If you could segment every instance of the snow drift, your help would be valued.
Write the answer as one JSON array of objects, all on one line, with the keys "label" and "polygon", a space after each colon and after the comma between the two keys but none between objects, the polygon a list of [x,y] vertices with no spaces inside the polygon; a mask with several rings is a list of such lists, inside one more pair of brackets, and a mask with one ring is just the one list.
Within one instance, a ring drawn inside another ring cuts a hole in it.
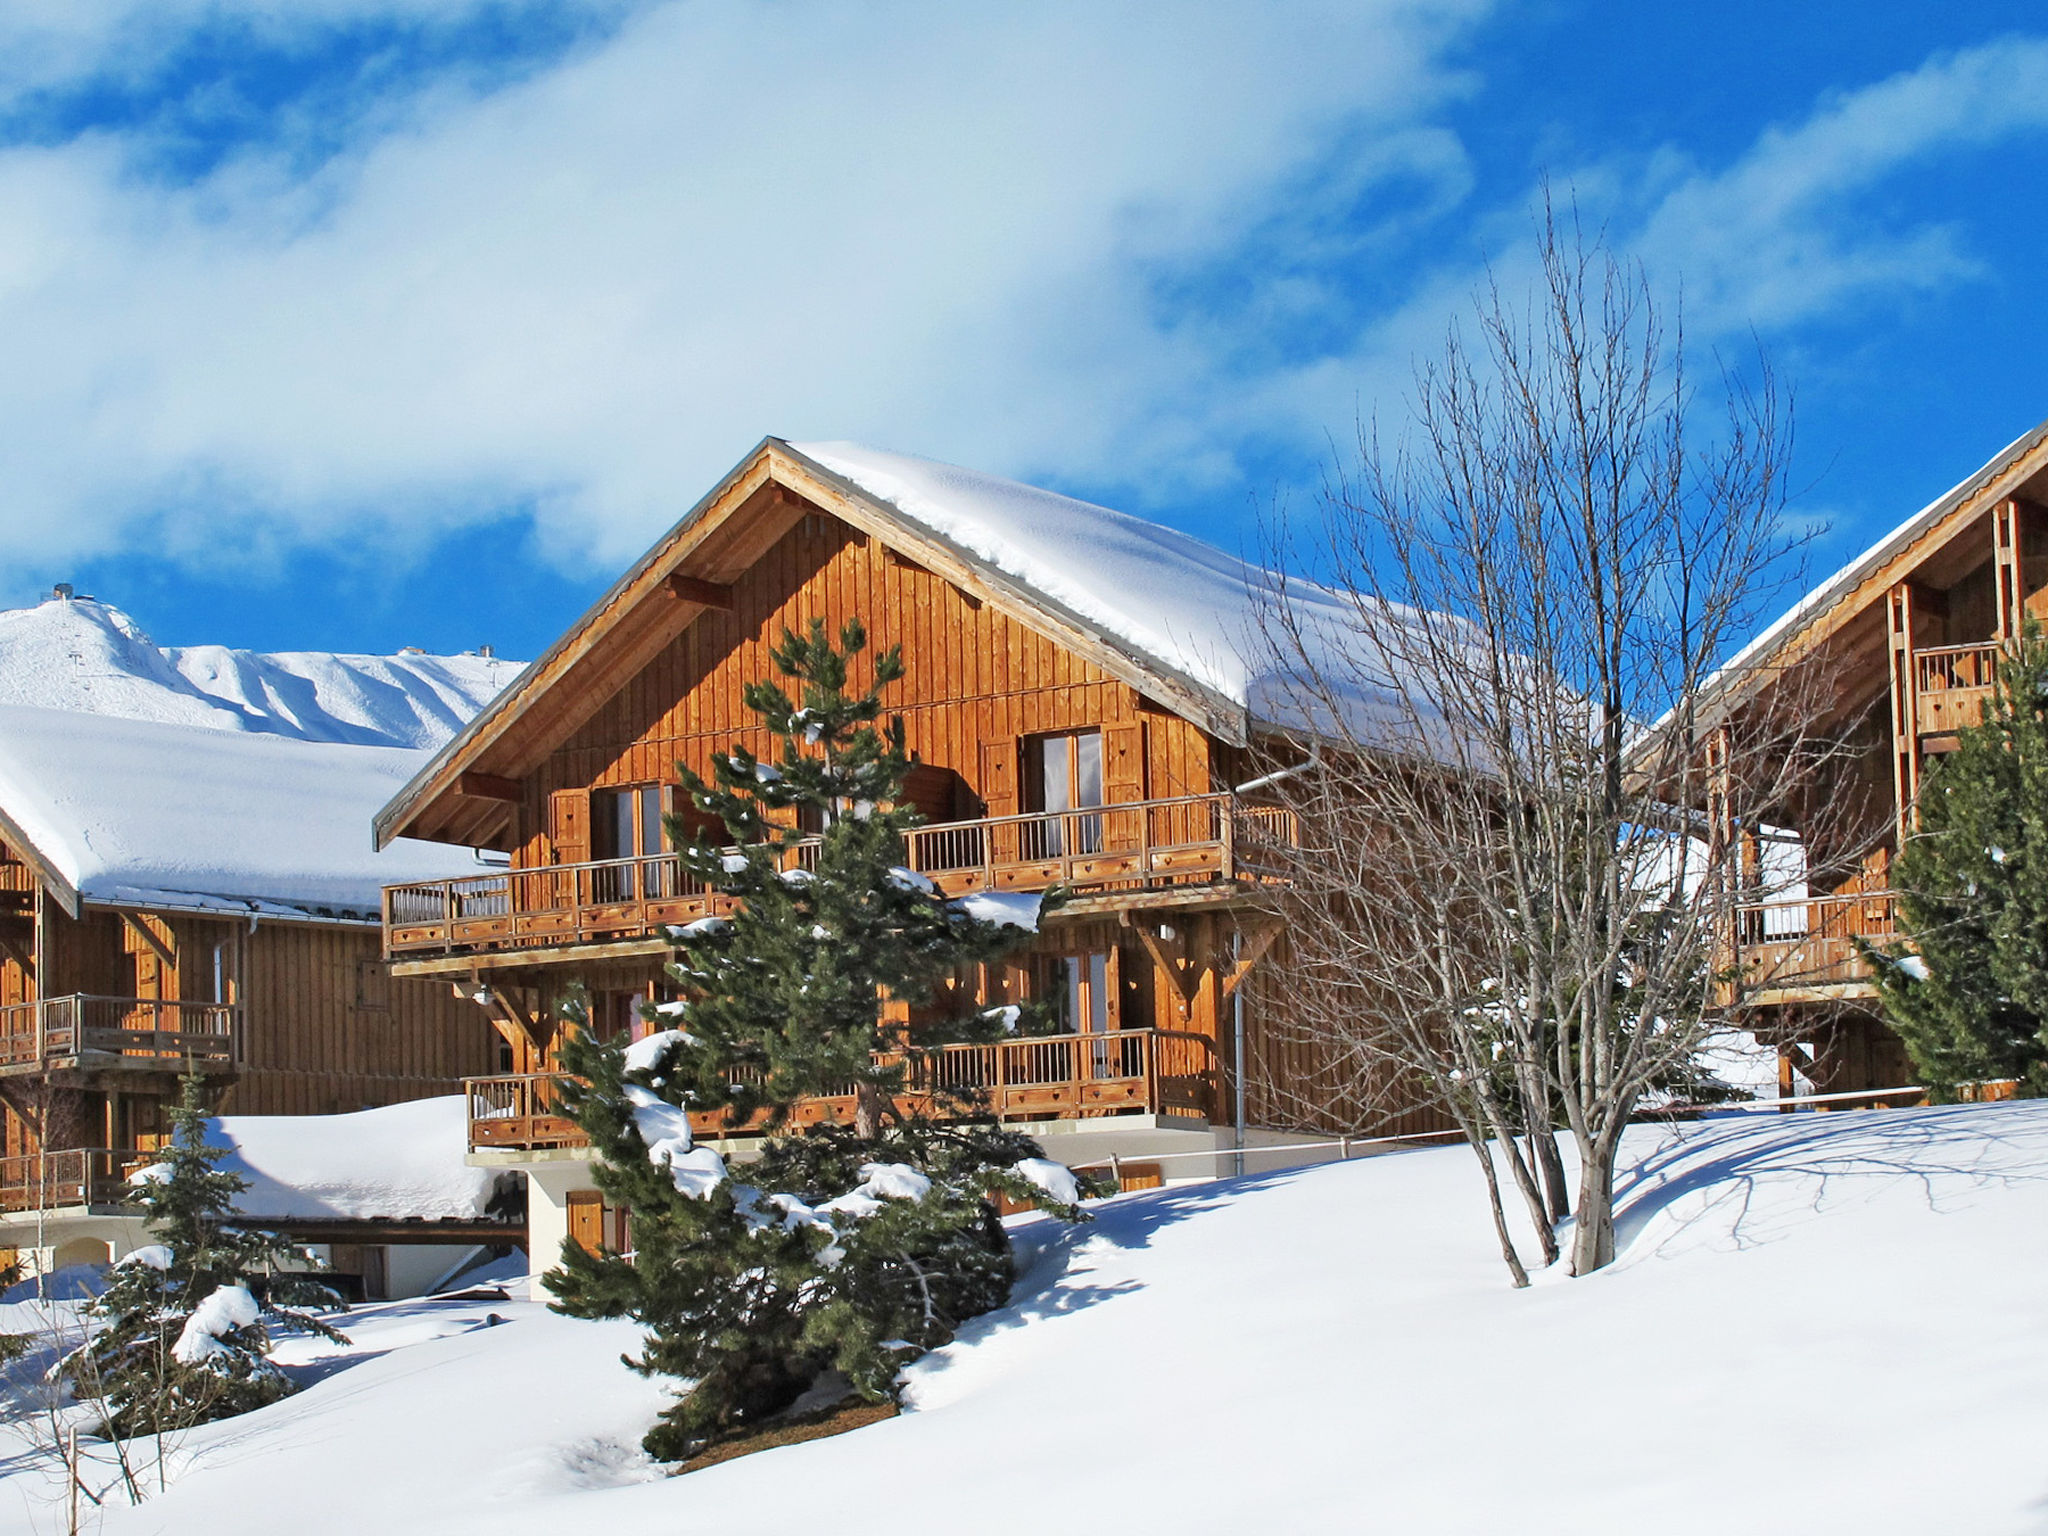
[{"label": "snow drift", "polygon": [[[909,1371],[910,1413],[871,1428],[666,1479],[633,1449],[662,1394],[617,1361],[638,1337],[631,1324],[574,1322],[525,1302],[478,1306],[414,1303],[352,1315],[353,1351],[294,1339],[280,1358],[317,1365],[321,1378],[294,1399],[187,1437],[170,1492],[136,1509],[109,1508],[106,1532],[268,1533],[284,1509],[297,1536],[385,1529],[445,1536],[595,1536],[619,1530],[740,1530],[829,1489],[829,1525],[851,1536],[946,1530],[1229,1533],[1282,1529],[1434,1536],[1438,1533],[2039,1532],[2048,1484],[2048,1320],[2038,1280],[2048,1262],[2048,1102],[1913,1111],[1753,1116],[1631,1131],[1624,1149],[1620,1262],[1596,1277],[1510,1290],[1492,1245],[1470,1152],[1443,1148],[1118,1198],[1078,1232],[1027,1223],[1027,1269],[1012,1303]],[[47,1507],[0,1495],[0,1530],[28,1532]],[[8,1489],[30,1491],[17,1461]]]}]

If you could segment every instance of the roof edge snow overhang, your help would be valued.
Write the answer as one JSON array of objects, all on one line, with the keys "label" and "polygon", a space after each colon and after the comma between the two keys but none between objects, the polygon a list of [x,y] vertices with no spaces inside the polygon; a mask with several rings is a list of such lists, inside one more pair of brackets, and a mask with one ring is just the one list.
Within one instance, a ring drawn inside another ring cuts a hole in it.
[{"label": "roof edge snow overhang", "polygon": [[57,869],[51,860],[35,844],[4,806],[0,806],[0,835],[70,917],[76,919],[80,914],[81,894],[77,887]]},{"label": "roof edge snow overhang", "polygon": [[[706,605],[663,589],[672,576],[731,582],[809,507],[824,510],[1075,652],[1228,744],[1246,745],[1251,727],[1245,706],[1107,632],[1099,625],[927,527],[776,437],[765,437],[589,608],[573,625],[428,762],[372,819],[373,845],[380,850],[402,835],[454,842],[414,828],[426,808],[459,790],[459,777],[474,770],[509,779],[522,776],[557,742],[589,719],[631,675],[698,616]],[[538,713],[540,701],[567,688],[576,694],[548,713],[531,733],[547,745],[513,745],[514,728]],[[664,604],[657,621],[635,627],[632,621],[650,600]],[[758,526],[751,537],[741,515],[751,507]]]}]

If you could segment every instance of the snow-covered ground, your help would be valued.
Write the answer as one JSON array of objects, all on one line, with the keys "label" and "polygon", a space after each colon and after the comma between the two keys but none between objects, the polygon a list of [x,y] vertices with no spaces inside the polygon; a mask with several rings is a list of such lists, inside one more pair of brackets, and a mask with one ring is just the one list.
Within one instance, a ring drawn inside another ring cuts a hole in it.
[{"label": "snow-covered ground", "polygon": [[[1100,1207],[1096,1223],[1037,1252],[1015,1302],[912,1370],[912,1413],[864,1430],[664,1480],[633,1449],[662,1391],[618,1365],[634,1329],[569,1321],[520,1302],[390,1304],[345,1318],[353,1350],[293,1341],[285,1357],[319,1376],[300,1397],[185,1438],[167,1494],[106,1516],[107,1532],[572,1534],[814,1527],[843,1533],[1004,1532],[2044,1532],[2048,1514],[2048,1102],[1915,1111],[1748,1117],[1631,1133],[1620,1262],[1600,1276],[1511,1291],[1491,1245],[1469,1152],[1437,1149],[1123,1198]],[[0,1531],[53,1528],[18,1470],[0,1480]]]}]

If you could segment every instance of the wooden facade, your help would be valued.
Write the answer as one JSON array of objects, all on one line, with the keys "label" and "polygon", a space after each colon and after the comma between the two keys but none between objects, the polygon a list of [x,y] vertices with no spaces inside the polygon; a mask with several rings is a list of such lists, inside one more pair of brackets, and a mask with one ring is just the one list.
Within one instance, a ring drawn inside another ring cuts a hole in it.
[{"label": "wooden facade", "polygon": [[329,1114],[460,1091],[463,1080],[498,1065],[499,1054],[477,1028],[477,1006],[445,985],[395,979],[382,956],[377,926],[369,921],[294,920],[80,903],[75,916],[39,884],[12,845],[2,843],[0,925],[0,1212],[116,1204],[126,1172],[147,1159],[165,1132],[183,1073],[196,1069],[212,1082],[216,1113]]},{"label": "wooden facade", "polygon": [[[549,1107],[558,1005],[572,984],[588,989],[600,1029],[634,1029],[638,1003],[667,998],[665,925],[718,911],[719,893],[688,887],[650,828],[675,802],[678,763],[709,779],[713,759],[739,743],[766,757],[774,745],[742,700],[744,685],[775,674],[768,648],[786,631],[861,620],[874,650],[901,646],[907,673],[885,697],[919,763],[906,789],[927,821],[904,858],[944,891],[1065,889],[1071,895],[1024,952],[972,979],[984,1004],[1053,998],[1071,1031],[1048,1042],[946,1051],[928,1067],[983,1089],[996,1113],[1024,1121],[1122,1116],[1209,1133],[1237,1115],[1234,1031],[1243,1007],[1248,1052],[1261,1051],[1249,979],[1278,952],[1259,850],[1293,835],[1285,813],[1234,794],[1261,750],[1244,710],[875,503],[773,440],[755,452],[379,816],[378,833],[497,847],[510,857],[503,875],[386,889],[385,948],[396,975],[454,978],[486,1001],[513,1061],[512,1073],[470,1084],[476,1147],[540,1151],[576,1140]],[[821,1100],[813,1117],[836,1118],[846,1107]]]},{"label": "wooden facade", "polygon": [[[1826,668],[1840,701],[1836,731],[1851,750],[1807,806],[1786,806],[1773,831],[1798,835],[1808,874],[1804,892],[1741,901],[1725,948],[1736,965],[1735,992],[1762,1035],[1782,1042],[1781,1084],[1789,1091],[1794,1067],[1823,1091],[1875,1090],[1909,1084],[1913,1068],[1901,1044],[1877,1016],[1875,987],[1857,941],[1882,947],[1898,937],[1889,868],[1903,837],[1910,835],[1927,764],[1956,745],[1956,731],[1979,720],[1998,666],[2029,618],[2048,622],[2048,426],[2023,439],[1810,596],[1795,622],[1783,625],[1726,674],[1709,711],[1723,729],[1743,730],[1746,711],[1768,710],[1773,670],[1798,662]],[[1728,842],[1741,880],[1753,878],[1758,853],[1752,828]]]}]

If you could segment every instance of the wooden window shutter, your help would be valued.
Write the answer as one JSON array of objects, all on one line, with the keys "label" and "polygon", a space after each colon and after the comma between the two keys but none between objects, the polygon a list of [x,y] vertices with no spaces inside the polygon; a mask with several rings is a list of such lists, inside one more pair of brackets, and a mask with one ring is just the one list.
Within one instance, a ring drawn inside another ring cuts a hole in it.
[{"label": "wooden window shutter", "polygon": [[600,1254],[604,1245],[604,1201],[598,1190],[577,1190],[568,1192],[566,1203],[568,1237],[592,1255]]},{"label": "wooden window shutter", "polygon": [[1018,815],[1018,740],[1013,736],[984,741],[980,748],[981,770],[978,790],[989,817]]},{"label": "wooden window shutter", "polygon": [[549,800],[549,831],[556,864],[574,864],[588,862],[590,858],[590,793],[586,790],[561,790],[553,793]]},{"label": "wooden window shutter", "polygon": [[1146,799],[1146,741],[1145,722],[1138,721],[1104,727],[1104,786],[1106,803],[1112,804],[1137,802]]}]

